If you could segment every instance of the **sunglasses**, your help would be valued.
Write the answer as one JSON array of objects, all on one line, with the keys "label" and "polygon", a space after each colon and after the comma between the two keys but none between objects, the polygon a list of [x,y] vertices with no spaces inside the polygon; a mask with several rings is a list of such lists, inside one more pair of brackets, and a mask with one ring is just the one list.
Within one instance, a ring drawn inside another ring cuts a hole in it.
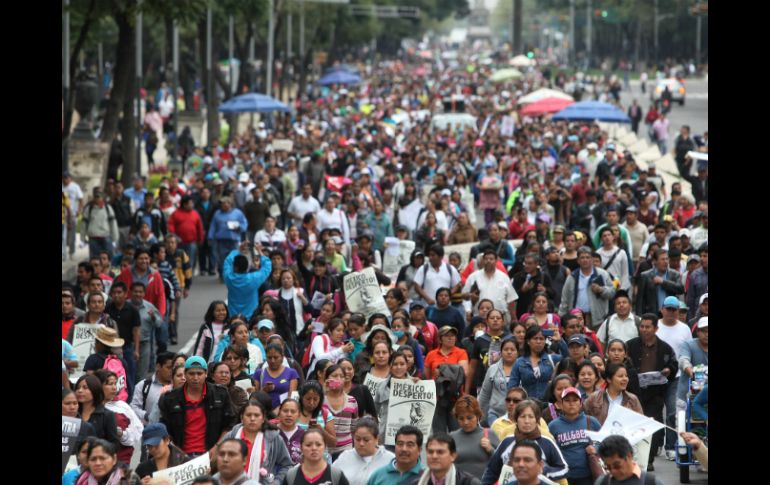
[{"label": "sunglasses", "polygon": [[524,400],[522,399],[510,398],[506,398],[505,401],[509,403],[511,402],[516,403],[522,402]]}]

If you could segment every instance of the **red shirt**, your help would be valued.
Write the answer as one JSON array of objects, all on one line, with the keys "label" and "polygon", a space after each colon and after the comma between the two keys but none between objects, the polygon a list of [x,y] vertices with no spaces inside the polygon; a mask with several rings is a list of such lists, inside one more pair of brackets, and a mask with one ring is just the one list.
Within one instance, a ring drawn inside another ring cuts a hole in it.
[{"label": "red shirt", "polygon": [[432,376],[436,376],[438,367],[443,364],[459,364],[460,361],[468,361],[468,356],[465,350],[455,346],[449,354],[445,355],[438,349],[430,351],[425,358],[424,363],[425,368],[430,370]]},{"label": "red shirt", "polygon": [[74,322],[75,317],[73,313],[72,318],[66,320],[62,318],[62,339],[66,340],[69,332]]},{"label": "red shirt", "polygon": [[[247,453],[244,471],[248,472],[251,456],[253,445],[254,443],[247,439],[244,434],[240,439],[246,443],[248,451]],[[260,461],[264,464],[265,454],[265,439],[263,435],[262,447],[261,452],[261,457]]]},{"label": "red shirt", "polygon": [[196,401],[190,399],[187,392],[186,384],[183,389],[185,400],[185,431],[183,451],[188,454],[193,453],[201,453],[207,451],[205,442],[206,430],[206,419],[203,401],[206,394],[206,386],[204,383],[203,392],[200,399]]}]

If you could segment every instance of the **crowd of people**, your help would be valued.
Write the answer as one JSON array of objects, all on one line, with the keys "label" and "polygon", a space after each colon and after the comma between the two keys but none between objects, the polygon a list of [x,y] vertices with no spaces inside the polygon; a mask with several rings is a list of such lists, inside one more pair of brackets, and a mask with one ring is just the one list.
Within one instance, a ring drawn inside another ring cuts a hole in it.
[{"label": "crowd of people", "polygon": [[[62,476],[63,483],[157,483],[151,474],[208,454],[215,476],[198,477],[194,483],[380,485],[493,485],[506,465],[513,468],[512,483],[581,485],[603,480],[592,465],[600,456],[615,483],[644,483],[660,450],[673,460],[678,436],[671,430],[655,432],[648,463],[635,464],[628,440],[614,435],[596,447],[585,431],[599,431],[611,410],[620,405],[674,427],[678,401],[686,399],[694,367],[708,363],[708,165],[698,165],[698,177],[692,178],[687,150],[708,148],[684,127],[673,151],[691,191],[676,183],[669,188],[652,164],[642,169],[628,152],[621,153],[598,124],[518,116],[517,98],[552,82],[541,75],[500,84],[486,82],[487,68],[459,69],[411,57],[378,63],[359,87],[328,87],[296,102],[294,115],[272,117],[269,131],[262,122],[226,143],[196,147],[181,170],[173,170],[154,193],[139,176],[128,189],[115,179],[94,190],[89,202],[67,172],[62,180],[63,259],[67,248],[67,231],[80,214],[90,259],[79,264],[77,281],[62,288],[62,414],[83,421],[72,455],[77,465]],[[392,380],[435,380],[440,387],[430,437],[411,424],[397,430],[394,446],[384,442]],[[180,306],[192,292],[193,279],[212,275],[222,282],[222,298],[210,302],[189,355],[168,352],[177,343]],[[387,312],[352,312],[345,299],[345,277],[371,267],[383,292]],[[435,127],[430,120],[448,99],[477,117],[477,126]],[[72,346],[77,325],[94,323],[94,352],[80,369]],[[415,243],[407,264],[386,274],[387,249],[398,241]],[[686,437],[707,467],[703,442],[689,433]],[[503,116],[513,116],[514,131],[505,133]],[[290,150],[275,149],[278,140],[291,140]],[[135,451],[141,454],[138,467],[129,469]]]}]

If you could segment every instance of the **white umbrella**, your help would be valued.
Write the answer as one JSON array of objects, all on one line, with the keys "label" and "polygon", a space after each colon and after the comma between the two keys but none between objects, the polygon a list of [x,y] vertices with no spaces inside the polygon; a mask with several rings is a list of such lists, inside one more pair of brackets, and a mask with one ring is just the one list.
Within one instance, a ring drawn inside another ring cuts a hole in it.
[{"label": "white umbrella", "polygon": [[528,67],[533,66],[537,63],[534,59],[530,59],[523,55],[518,55],[513,58],[509,61],[509,65],[516,67]]},{"label": "white umbrella", "polygon": [[518,102],[519,105],[532,103],[546,98],[554,98],[563,99],[567,100],[574,101],[573,97],[563,92],[551,89],[545,88],[541,88],[519,99]]}]

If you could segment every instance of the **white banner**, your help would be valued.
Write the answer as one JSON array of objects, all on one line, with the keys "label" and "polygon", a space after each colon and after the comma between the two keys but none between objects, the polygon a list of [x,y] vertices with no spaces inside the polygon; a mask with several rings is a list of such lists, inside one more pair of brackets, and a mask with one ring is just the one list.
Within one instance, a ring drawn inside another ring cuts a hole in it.
[{"label": "white banner", "polygon": [[398,216],[399,223],[404,225],[413,233],[416,229],[417,220],[423,205],[418,198],[399,211]]},{"label": "white banner", "polygon": [[351,273],[345,276],[343,281],[345,300],[350,311],[363,313],[368,318],[375,313],[390,314],[383,297],[382,292],[374,271],[373,267],[367,267],[363,271]]},{"label": "white banner", "polygon": [[514,133],[514,120],[511,116],[507,115],[502,118],[502,124],[501,128],[500,135],[504,137],[512,137]]},{"label": "white banner", "polygon": [[385,380],[385,378],[381,378],[374,376],[370,373],[367,373],[363,384],[369,391],[373,398],[374,398],[377,388],[381,382]]},{"label": "white banner", "polygon": [[204,453],[198,457],[188,462],[178,466],[154,472],[152,478],[158,478],[162,477],[170,479],[174,485],[190,485],[197,477],[209,474],[210,470],[210,461],[208,453]]},{"label": "white banner", "polygon": [[510,465],[504,464],[501,471],[498,481],[497,480],[498,485],[502,485],[506,484],[515,478],[513,469]]},{"label": "white banner", "polygon": [[275,139],[272,144],[274,151],[285,151],[290,152],[293,148],[293,141],[288,139]]},{"label": "white banner", "polygon": [[415,242],[410,240],[400,240],[388,237],[385,241],[388,247],[386,249],[383,256],[383,266],[382,271],[392,279],[396,278],[401,268],[410,263],[410,257],[415,248]]},{"label": "white banner", "polygon": [[[468,243],[451,245],[444,246],[445,255],[448,259],[449,254],[453,252],[459,252],[461,259],[461,263],[460,267],[463,268],[468,264],[470,257],[471,248],[479,244],[479,242],[472,242]],[[474,268],[477,270],[480,268]]]},{"label": "white banner", "polygon": [[71,377],[76,378],[82,375],[85,362],[89,356],[94,353],[95,337],[99,324],[82,324],[74,324],[73,338],[72,345],[78,361],[78,366]]},{"label": "white banner", "polygon": [[385,445],[395,445],[395,436],[398,430],[405,425],[417,426],[422,432],[425,437],[431,435],[432,423],[436,406],[436,385],[434,380],[421,380],[415,383],[410,379],[391,379],[390,395],[386,428]]}]

